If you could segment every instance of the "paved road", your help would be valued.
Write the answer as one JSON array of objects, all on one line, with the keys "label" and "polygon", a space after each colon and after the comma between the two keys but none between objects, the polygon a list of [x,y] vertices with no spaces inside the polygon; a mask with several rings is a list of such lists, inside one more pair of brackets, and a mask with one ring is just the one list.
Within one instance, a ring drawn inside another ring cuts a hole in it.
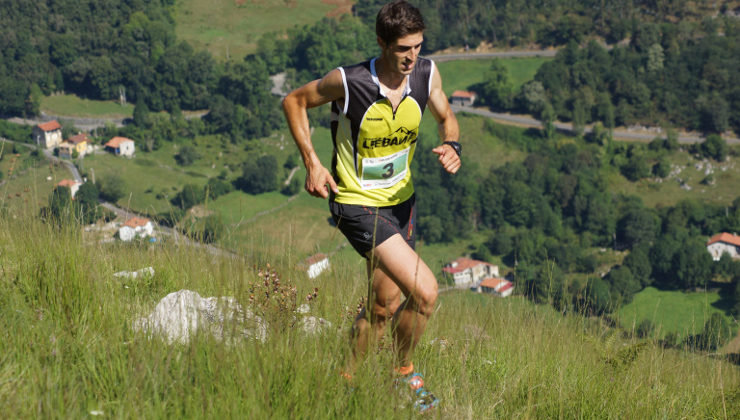
[{"label": "paved road", "polygon": [[[450,105],[454,112],[463,112],[487,117],[503,123],[512,124],[536,128],[542,128],[541,122],[531,117],[524,115],[516,115],[505,113],[496,113],[483,108],[464,107],[455,105]],[[649,141],[662,134],[656,133],[637,133],[618,128],[614,130],[613,135],[616,140],[631,141]],[[695,135],[679,135],[678,139],[679,143],[689,144],[703,142],[705,138]],[[556,129],[563,131],[572,132],[573,128],[571,123],[554,122]],[[728,144],[740,144],[740,139],[736,138],[725,138]],[[589,133],[592,131],[592,127],[588,126],[584,128],[584,132]]]},{"label": "paved road", "polygon": [[536,57],[555,57],[558,51],[557,49],[547,49],[543,50],[533,50],[511,51],[504,51],[480,53],[474,52],[468,53],[433,54],[425,57],[432,59],[436,62],[441,62],[459,60],[492,59],[490,58],[513,58]]}]

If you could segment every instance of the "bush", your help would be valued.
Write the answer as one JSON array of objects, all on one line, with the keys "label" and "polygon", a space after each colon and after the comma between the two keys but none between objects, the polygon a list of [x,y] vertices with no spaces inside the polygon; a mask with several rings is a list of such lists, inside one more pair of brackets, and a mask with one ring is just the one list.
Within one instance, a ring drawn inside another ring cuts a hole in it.
[{"label": "bush", "polygon": [[287,196],[291,196],[295,195],[299,193],[303,187],[304,182],[298,177],[294,175],[289,184],[282,188],[281,193]]},{"label": "bush", "polygon": [[118,175],[111,175],[102,178],[99,184],[99,194],[104,200],[115,203],[125,195],[125,186],[123,181]]},{"label": "bush", "polygon": [[277,176],[278,166],[276,158],[271,155],[265,155],[256,159],[250,160],[244,164],[242,177],[237,182],[239,188],[250,194],[257,194],[277,190]]}]

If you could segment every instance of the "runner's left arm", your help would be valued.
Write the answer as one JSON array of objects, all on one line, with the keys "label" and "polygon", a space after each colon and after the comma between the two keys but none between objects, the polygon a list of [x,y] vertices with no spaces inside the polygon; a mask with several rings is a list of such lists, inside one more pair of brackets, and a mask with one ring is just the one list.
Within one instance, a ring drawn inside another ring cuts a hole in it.
[{"label": "runner's left arm", "polygon": [[[459,141],[459,126],[456,118],[442,89],[442,80],[439,71],[434,71],[432,79],[432,84],[428,102],[428,106],[438,124],[438,128],[439,136],[441,141]],[[461,165],[461,160],[452,146],[443,144],[431,150],[438,155],[439,162],[447,172],[453,174],[457,172]]]}]

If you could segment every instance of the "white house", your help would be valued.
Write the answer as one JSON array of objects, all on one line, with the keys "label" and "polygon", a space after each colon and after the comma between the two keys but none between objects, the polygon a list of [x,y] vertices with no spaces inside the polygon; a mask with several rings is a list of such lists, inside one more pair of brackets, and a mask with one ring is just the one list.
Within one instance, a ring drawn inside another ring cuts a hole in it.
[{"label": "white house", "polygon": [[62,141],[62,126],[55,120],[44,122],[33,127],[32,132],[32,136],[36,145],[48,149],[58,146]]},{"label": "white house", "polygon": [[143,238],[148,236],[152,236],[154,227],[150,219],[134,217],[125,222],[118,232],[119,239],[123,241],[130,241],[137,237]]},{"label": "white house", "polygon": [[303,264],[310,279],[314,279],[315,278],[330,266],[328,256],[322,253],[320,253],[312,256],[305,260]]},{"label": "white house", "polygon": [[58,187],[65,187],[69,188],[71,194],[71,198],[74,198],[82,183],[79,182],[75,180],[69,179],[64,179],[55,185]]},{"label": "white house", "polygon": [[472,106],[476,99],[476,94],[473,92],[459,90],[455,90],[450,97],[450,101],[453,105],[466,106]]},{"label": "white house", "polygon": [[511,295],[513,291],[514,287],[513,283],[505,279],[499,278],[486,278],[475,288],[477,292],[482,293],[488,293],[493,294],[497,296],[503,297],[507,297]]},{"label": "white house", "polygon": [[479,282],[488,277],[499,277],[499,271],[498,266],[485,262],[462,257],[446,265],[443,269],[443,273],[453,278],[455,285],[460,286]]},{"label": "white house", "polygon": [[714,261],[719,261],[723,253],[727,253],[734,259],[740,258],[740,236],[724,232],[719,234],[712,236],[707,243],[707,249],[711,255]]},{"label": "white house", "polygon": [[134,142],[133,140],[123,137],[119,137],[114,137],[105,144],[105,149],[116,155],[123,156],[132,157],[135,151]]}]

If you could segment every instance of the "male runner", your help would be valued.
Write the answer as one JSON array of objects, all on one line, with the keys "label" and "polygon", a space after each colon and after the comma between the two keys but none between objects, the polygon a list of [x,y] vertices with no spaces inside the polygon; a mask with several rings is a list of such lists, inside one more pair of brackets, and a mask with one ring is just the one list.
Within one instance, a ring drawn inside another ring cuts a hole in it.
[{"label": "male runner", "polygon": [[[435,307],[438,285],[433,273],[415,251],[415,198],[410,169],[423,111],[427,105],[438,123],[439,135],[443,143],[432,150],[445,170],[454,174],[460,167],[459,126],[442,89],[441,78],[432,61],[419,57],[425,27],[420,11],[405,1],[397,0],[384,6],[377,15],[376,33],[381,52],[379,57],[359,64],[338,68],[290,93],[283,101],[284,113],[307,170],[305,189],[313,196],[329,199],[331,213],[339,228],[358,252],[367,259],[368,274],[372,276],[372,306],[369,319],[365,310],[357,318],[353,327],[354,361],[365,353],[370,337],[381,338],[387,323],[391,319],[395,347],[400,365],[396,370],[417,393],[416,406],[422,410],[436,406],[439,401],[424,389],[421,375],[414,372],[411,356]],[[332,133],[334,148],[331,172],[321,165],[312,145],[306,109],[332,102]],[[401,294],[406,298],[402,305]]]}]

